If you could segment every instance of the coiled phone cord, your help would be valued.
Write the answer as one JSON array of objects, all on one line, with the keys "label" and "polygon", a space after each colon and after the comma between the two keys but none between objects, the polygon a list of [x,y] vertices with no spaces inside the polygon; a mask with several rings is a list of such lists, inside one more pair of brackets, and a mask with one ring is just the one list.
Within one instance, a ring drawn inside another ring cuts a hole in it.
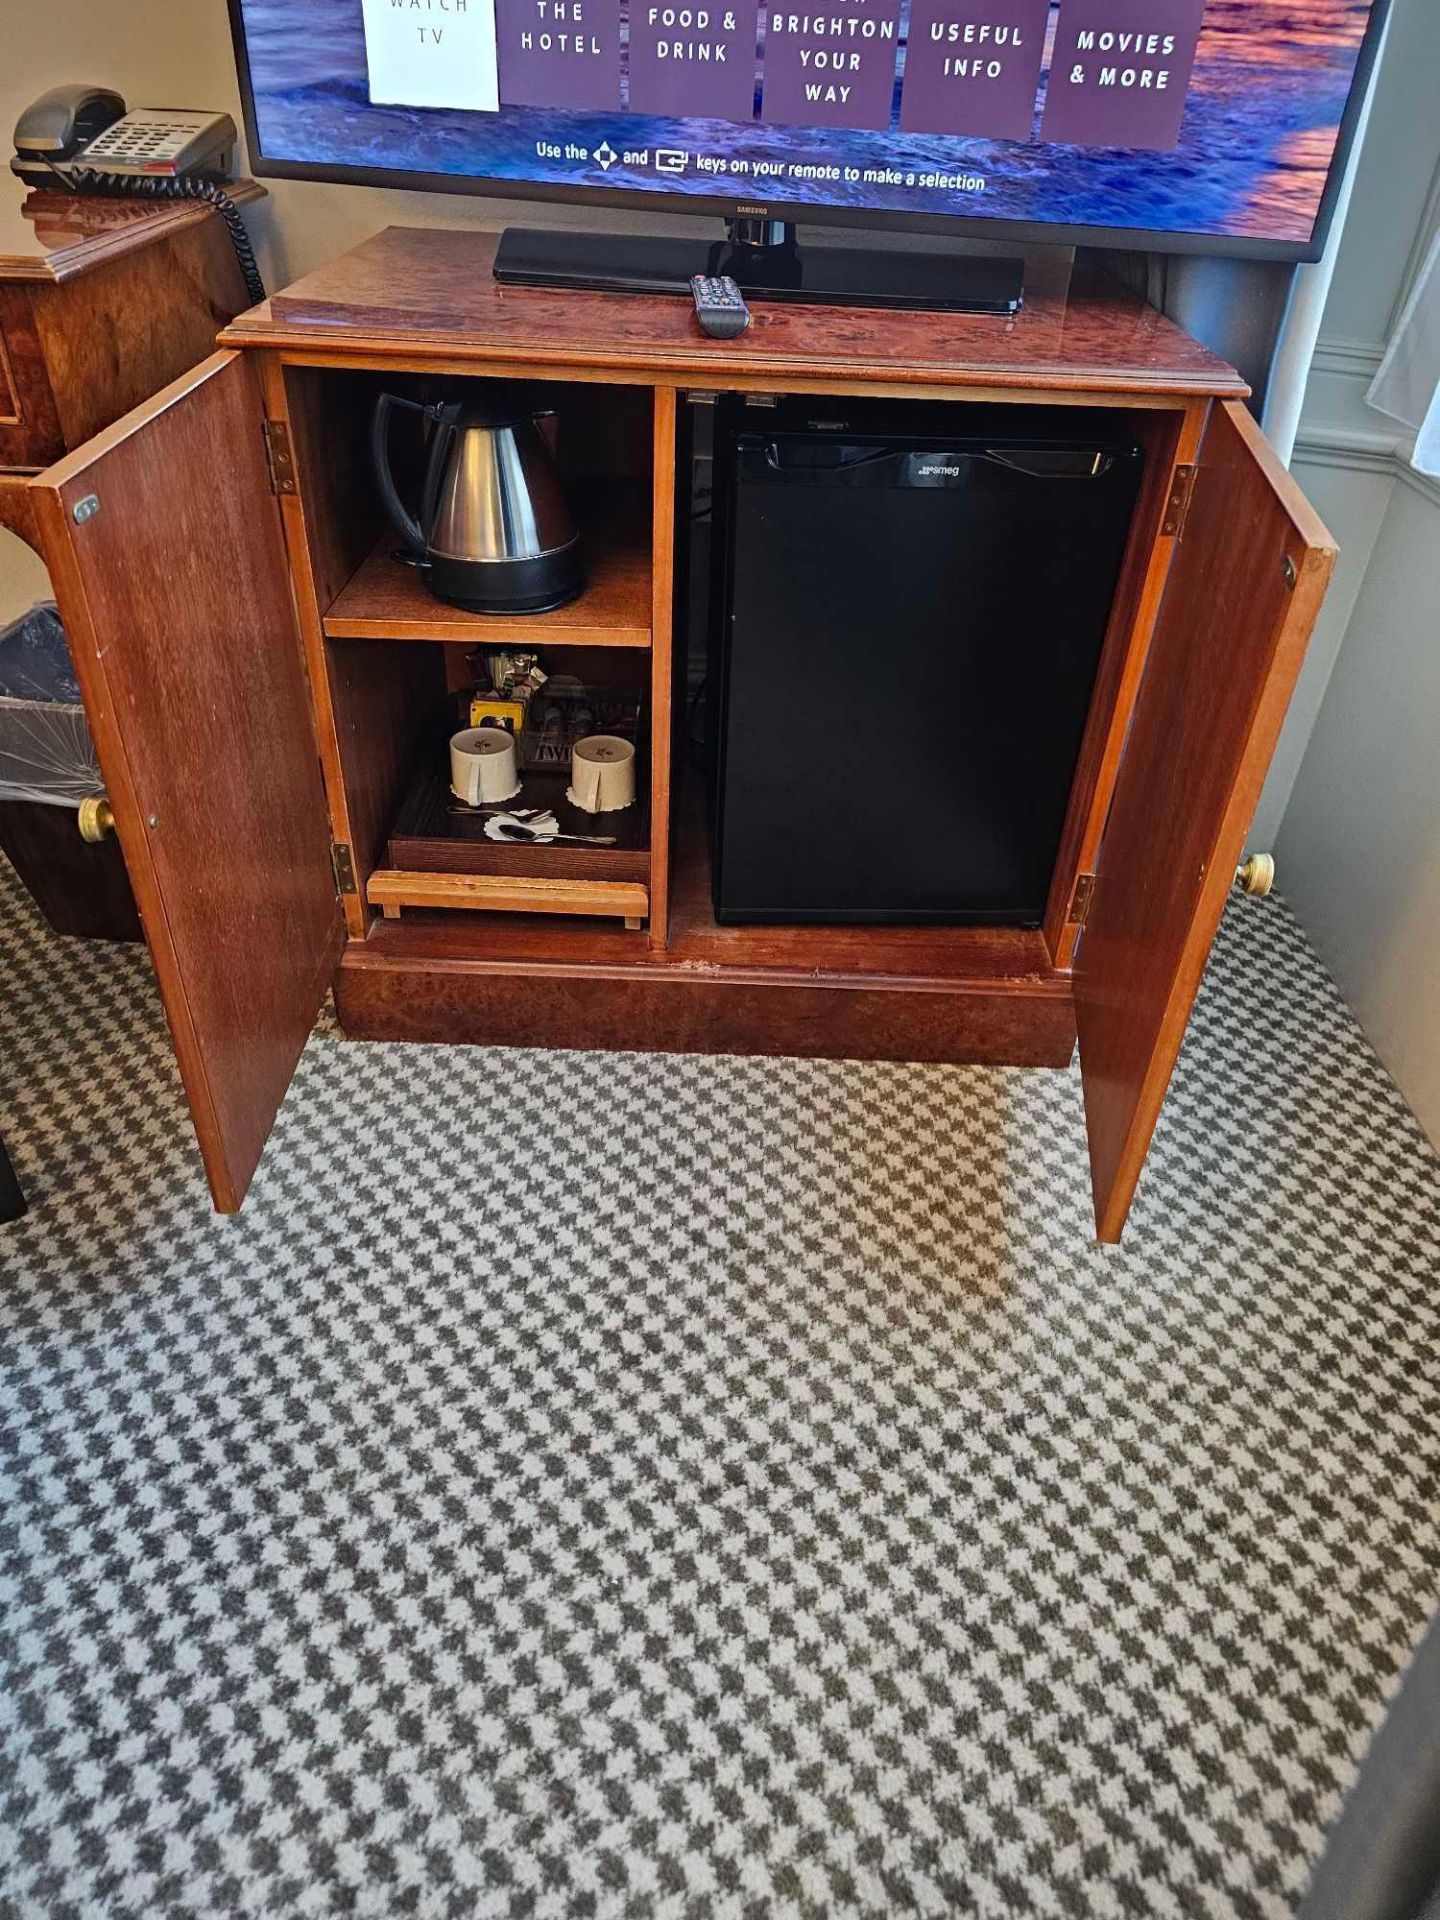
[{"label": "coiled phone cord", "polygon": [[249,236],[238,207],[220,184],[197,175],[135,175],[107,172],[92,168],[73,168],[61,176],[67,185],[77,190],[163,200],[196,200],[216,208],[224,221],[252,304],[265,300],[266,291]]}]

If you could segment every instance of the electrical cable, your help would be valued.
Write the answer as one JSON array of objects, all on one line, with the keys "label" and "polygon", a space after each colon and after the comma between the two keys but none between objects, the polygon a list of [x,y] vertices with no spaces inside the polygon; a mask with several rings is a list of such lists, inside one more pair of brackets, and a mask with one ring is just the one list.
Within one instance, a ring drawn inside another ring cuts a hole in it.
[{"label": "electrical cable", "polygon": [[92,168],[55,169],[59,176],[73,190],[161,200],[193,200],[212,206],[223,219],[252,304],[266,299],[266,290],[240,210],[220,184],[198,175],[136,175],[108,172]]}]

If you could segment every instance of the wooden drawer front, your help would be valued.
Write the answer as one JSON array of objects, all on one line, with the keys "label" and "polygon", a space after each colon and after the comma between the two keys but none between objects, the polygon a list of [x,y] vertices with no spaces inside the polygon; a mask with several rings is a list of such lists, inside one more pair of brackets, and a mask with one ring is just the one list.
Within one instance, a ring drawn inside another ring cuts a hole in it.
[{"label": "wooden drawer front", "polygon": [[34,326],[31,300],[27,288],[0,284],[0,466],[41,467],[52,463],[65,449],[41,346]]}]

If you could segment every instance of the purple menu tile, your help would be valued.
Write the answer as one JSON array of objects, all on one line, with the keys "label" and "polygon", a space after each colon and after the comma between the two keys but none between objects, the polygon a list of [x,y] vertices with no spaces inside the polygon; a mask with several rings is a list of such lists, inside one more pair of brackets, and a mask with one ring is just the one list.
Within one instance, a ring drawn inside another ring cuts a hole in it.
[{"label": "purple menu tile", "polygon": [[1049,11],[1049,0],[912,0],[899,124],[906,131],[1016,140],[1030,139]]},{"label": "purple menu tile", "polygon": [[889,128],[898,44],[899,0],[782,0],[770,7],[765,44],[762,115],[765,122],[882,130]]},{"label": "purple menu tile", "polygon": [[1177,144],[1206,0],[1063,0],[1052,59],[1042,137],[1045,141],[1088,146],[1172,150]]},{"label": "purple menu tile", "polygon": [[620,106],[620,0],[501,0],[497,8],[500,97],[505,104],[618,110]]},{"label": "purple menu tile", "polygon": [[630,112],[681,117],[716,117],[749,124],[754,118],[757,30],[757,0],[725,5],[699,0],[697,4],[652,4],[652,0],[630,0],[628,54]]}]

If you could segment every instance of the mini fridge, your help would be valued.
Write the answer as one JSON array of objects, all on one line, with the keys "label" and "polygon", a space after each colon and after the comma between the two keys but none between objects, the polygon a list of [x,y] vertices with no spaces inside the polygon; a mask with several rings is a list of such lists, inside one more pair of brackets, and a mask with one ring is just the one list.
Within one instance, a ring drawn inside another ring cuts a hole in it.
[{"label": "mini fridge", "polygon": [[975,923],[1032,926],[1041,920],[1142,468],[1142,450],[1113,417],[1086,409],[788,401],[766,408],[735,399],[717,412],[708,694],[713,891],[722,923]]}]

